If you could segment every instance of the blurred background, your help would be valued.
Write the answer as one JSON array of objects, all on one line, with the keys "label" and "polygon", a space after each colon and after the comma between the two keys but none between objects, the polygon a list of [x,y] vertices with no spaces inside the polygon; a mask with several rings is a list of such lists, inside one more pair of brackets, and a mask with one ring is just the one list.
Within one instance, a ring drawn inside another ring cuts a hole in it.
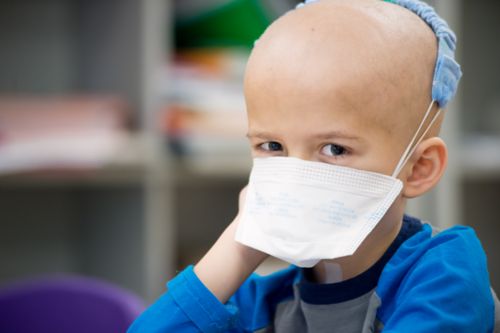
[{"label": "blurred background", "polygon": [[[197,261],[236,214],[238,192],[246,184],[251,161],[245,137],[246,123],[242,86],[245,63],[254,41],[275,18],[296,5],[297,1],[287,0],[0,0],[0,221],[0,289],[14,282],[48,274],[61,273],[97,278],[134,293],[148,304],[165,290],[165,282],[186,265]],[[457,97],[448,110],[443,134],[450,148],[450,162],[446,176],[436,190],[411,204],[408,211],[443,228],[459,223],[475,227],[488,254],[492,285],[500,292],[500,64],[500,45],[496,39],[500,29],[500,1],[435,0],[430,2],[455,30],[459,39],[458,59],[463,68],[464,77]],[[280,262],[261,268],[265,272]]]}]

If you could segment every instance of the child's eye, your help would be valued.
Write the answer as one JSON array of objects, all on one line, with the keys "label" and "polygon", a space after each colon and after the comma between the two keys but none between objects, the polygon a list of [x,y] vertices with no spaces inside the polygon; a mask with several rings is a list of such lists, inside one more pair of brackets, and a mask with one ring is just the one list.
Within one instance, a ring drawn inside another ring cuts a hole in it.
[{"label": "child's eye", "polygon": [[343,147],[339,145],[333,144],[328,144],[324,146],[323,146],[321,150],[321,153],[327,156],[338,156],[345,155],[347,152],[346,148]]},{"label": "child's eye", "polygon": [[262,150],[274,152],[275,151],[282,151],[283,149],[282,145],[280,143],[272,141],[268,142],[266,142],[259,145],[259,146]]}]

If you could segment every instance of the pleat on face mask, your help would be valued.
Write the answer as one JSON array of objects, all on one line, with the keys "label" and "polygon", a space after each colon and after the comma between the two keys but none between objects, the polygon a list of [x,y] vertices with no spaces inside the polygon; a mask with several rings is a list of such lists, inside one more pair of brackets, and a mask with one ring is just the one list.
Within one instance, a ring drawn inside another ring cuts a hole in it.
[{"label": "pleat on face mask", "polygon": [[403,182],[396,178],[420,142],[432,126],[439,114],[440,110],[433,117],[423,133],[418,137],[433,106],[432,101],[417,130],[400,159],[392,176],[319,162],[306,161],[290,157],[255,158],[248,186],[246,200],[236,233],[236,241],[298,266],[305,267],[313,266],[322,259],[332,259],[352,255],[383,217],[401,191]]}]

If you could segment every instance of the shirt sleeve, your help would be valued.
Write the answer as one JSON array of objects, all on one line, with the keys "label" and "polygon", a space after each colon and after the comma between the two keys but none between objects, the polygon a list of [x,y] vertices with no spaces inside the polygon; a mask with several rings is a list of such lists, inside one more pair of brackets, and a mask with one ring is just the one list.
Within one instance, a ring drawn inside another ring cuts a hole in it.
[{"label": "shirt sleeve", "polygon": [[164,294],[142,314],[134,322],[126,333],[164,333],[171,332],[182,333],[201,332],[205,333],[226,332],[230,331],[235,328],[237,309],[233,304],[224,305],[208,290],[194,273],[193,266],[189,266],[167,284],[169,290]]},{"label": "shirt sleeve", "polygon": [[378,292],[383,302],[390,303],[381,309],[379,316],[384,325],[383,332],[389,333],[402,332],[438,332],[442,333],[492,332],[494,320],[494,305],[491,293],[485,254],[473,230],[465,227],[456,227],[439,234],[435,237],[430,237],[430,227],[409,239],[395,255],[383,273],[385,282],[379,283]]},{"label": "shirt sleeve", "polygon": [[189,266],[177,276],[167,284],[168,292],[164,294],[142,314],[137,318],[129,329],[127,333],[159,333],[174,332],[178,333],[197,332],[209,333],[222,332],[252,332],[267,325],[271,322],[276,304],[281,300],[292,295],[292,283],[297,279],[298,269],[292,266],[289,268],[264,277],[254,274],[249,277],[226,304],[222,304],[199,279],[195,273],[192,266]]}]

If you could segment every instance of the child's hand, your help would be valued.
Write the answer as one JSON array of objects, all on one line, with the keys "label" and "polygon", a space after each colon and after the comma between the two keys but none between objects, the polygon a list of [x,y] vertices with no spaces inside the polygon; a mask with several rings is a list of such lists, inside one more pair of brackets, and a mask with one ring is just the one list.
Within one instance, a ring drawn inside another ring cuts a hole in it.
[{"label": "child's hand", "polygon": [[241,190],[239,197],[239,212],[233,221],[225,230],[216,242],[195,267],[195,272],[199,278],[205,285],[222,303],[226,302],[245,280],[268,255],[261,252],[243,245],[235,241],[235,233],[244,204],[246,195],[246,187]]}]

